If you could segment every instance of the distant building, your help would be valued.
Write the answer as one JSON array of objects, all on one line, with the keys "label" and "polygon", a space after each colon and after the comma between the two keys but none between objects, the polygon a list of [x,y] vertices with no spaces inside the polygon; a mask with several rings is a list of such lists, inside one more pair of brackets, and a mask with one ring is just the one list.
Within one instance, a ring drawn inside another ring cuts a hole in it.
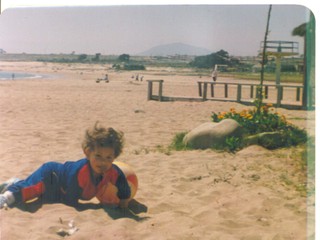
[{"label": "distant building", "polygon": [[0,54],[5,54],[7,52],[5,50],[1,49],[0,50]]}]

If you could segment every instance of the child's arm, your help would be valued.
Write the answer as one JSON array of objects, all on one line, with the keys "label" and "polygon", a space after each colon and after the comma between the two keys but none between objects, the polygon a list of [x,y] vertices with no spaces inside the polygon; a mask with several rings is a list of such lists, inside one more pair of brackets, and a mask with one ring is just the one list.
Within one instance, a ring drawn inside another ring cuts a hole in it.
[{"label": "child's arm", "polygon": [[129,186],[125,176],[123,174],[123,176],[119,178],[116,185],[117,185],[118,190],[118,194],[117,194],[120,200],[119,205],[117,205],[121,208],[128,208],[128,206],[130,199],[131,194],[131,190]]}]

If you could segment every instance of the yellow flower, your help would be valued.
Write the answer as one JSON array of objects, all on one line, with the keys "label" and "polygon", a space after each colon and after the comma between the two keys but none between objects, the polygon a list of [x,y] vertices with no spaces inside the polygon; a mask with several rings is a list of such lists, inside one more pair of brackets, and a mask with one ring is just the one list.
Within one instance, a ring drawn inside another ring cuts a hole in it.
[{"label": "yellow flower", "polygon": [[245,117],[247,113],[247,110],[242,110],[240,113],[241,118],[242,117]]},{"label": "yellow flower", "polygon": [[220,114],[219,116],[218,114],[218,119],[223,119],[224,117],[224,116]]},{"label": "yellow flower", "polygon": [[247,114],[246,117],[248,119],[252,119],[254,117],[250,114]]},{"label": "yellow flower", "polygon": [[268,110],[268,106],[264,105],[266,106],[261,107],[263,108],[263,110],[267,111]]},{"label": "yellow flower", "polygon": [[230,108],[230,112],[234,114],[235,112],[236,114],[236,112],[235,108]]},{"label": "yellow flower", "polygon": [[274,105],[271,103],[266,104],[267,107],[272,107]]}]

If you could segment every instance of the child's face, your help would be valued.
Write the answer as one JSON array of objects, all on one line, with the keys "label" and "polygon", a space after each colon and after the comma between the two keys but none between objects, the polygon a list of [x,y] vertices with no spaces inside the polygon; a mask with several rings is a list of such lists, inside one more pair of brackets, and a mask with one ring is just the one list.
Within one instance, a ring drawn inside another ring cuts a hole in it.
[{"label": "child's face", "polygon": [[114,149],[109,147],[95,147],[94,150],[90,150],[89,148],[84,151],[87,158],[90,162],[90,164],[93,170],[96,175],[102,175],[111,168],[112,164],[115,159]]}]

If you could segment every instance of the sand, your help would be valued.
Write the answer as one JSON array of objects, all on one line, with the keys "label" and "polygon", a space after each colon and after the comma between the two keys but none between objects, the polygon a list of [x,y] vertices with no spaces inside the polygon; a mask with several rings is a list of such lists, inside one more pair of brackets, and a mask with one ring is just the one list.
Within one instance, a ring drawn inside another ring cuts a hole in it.
[{"label": "sand", "polygon": [[[212,112],[227,111],[232,107],[239,111],[250,107],[235,103],[211,101],[201,102],[169,102],[147,101],[147,84],[145,80],[152,79],[164,79],[164,95],[184,95],[196,97],[198,93],[196,82],[200,78],[175,73],[173,69],[151,69],[139,73],[144,76],[143,81],[136,81],[130,77],[139,72],[114,72],[107,65],[57,64],[34,62],[2,62],[0,68],[4,71],[50,74],[50,78],[26,80],[0,81],[0,182],[14,176],[24,178],[46,161],[58,161],[77,160],[83,157],[81,142],[85,129],[91,126],[98,120],[104,125],[113,127],[125,133],[126,142],[124,151],[118,160],[130,164],[138,175],[139,185],[137,195],[127,211],[110,208],[95,209],[90,207],[81,211],[61,204],[48,204],[36,209],[30,207],[29,212],[14,208],[0,211],[0,239],[63,239],[56,232],[61,228],[68,228],[68,223],[73,220],[78,230],[66,239],[169,239],[248,240],[313,239],[315,233],[314,226],[314,210],[315,206],[314,193],[307,197],[296,188],[307,181],[298,170],[296,160],[301,148],[280,149],[271,151],[255,145],[244,149],[234,154],[225,152],[208,150],[179,151],[169,151],[167,147],[176,133],[187,131],[209,120]],[[308,131],[314,137],[315,119],[314,111],[304,111],[277,109],[281,114],[285,114],[290,121]],[[95,83],[96,78],[103,78],[105,73],[109,74],[110,83]],[[309,179],[309,185],[314,184],[313,179]]]}]

